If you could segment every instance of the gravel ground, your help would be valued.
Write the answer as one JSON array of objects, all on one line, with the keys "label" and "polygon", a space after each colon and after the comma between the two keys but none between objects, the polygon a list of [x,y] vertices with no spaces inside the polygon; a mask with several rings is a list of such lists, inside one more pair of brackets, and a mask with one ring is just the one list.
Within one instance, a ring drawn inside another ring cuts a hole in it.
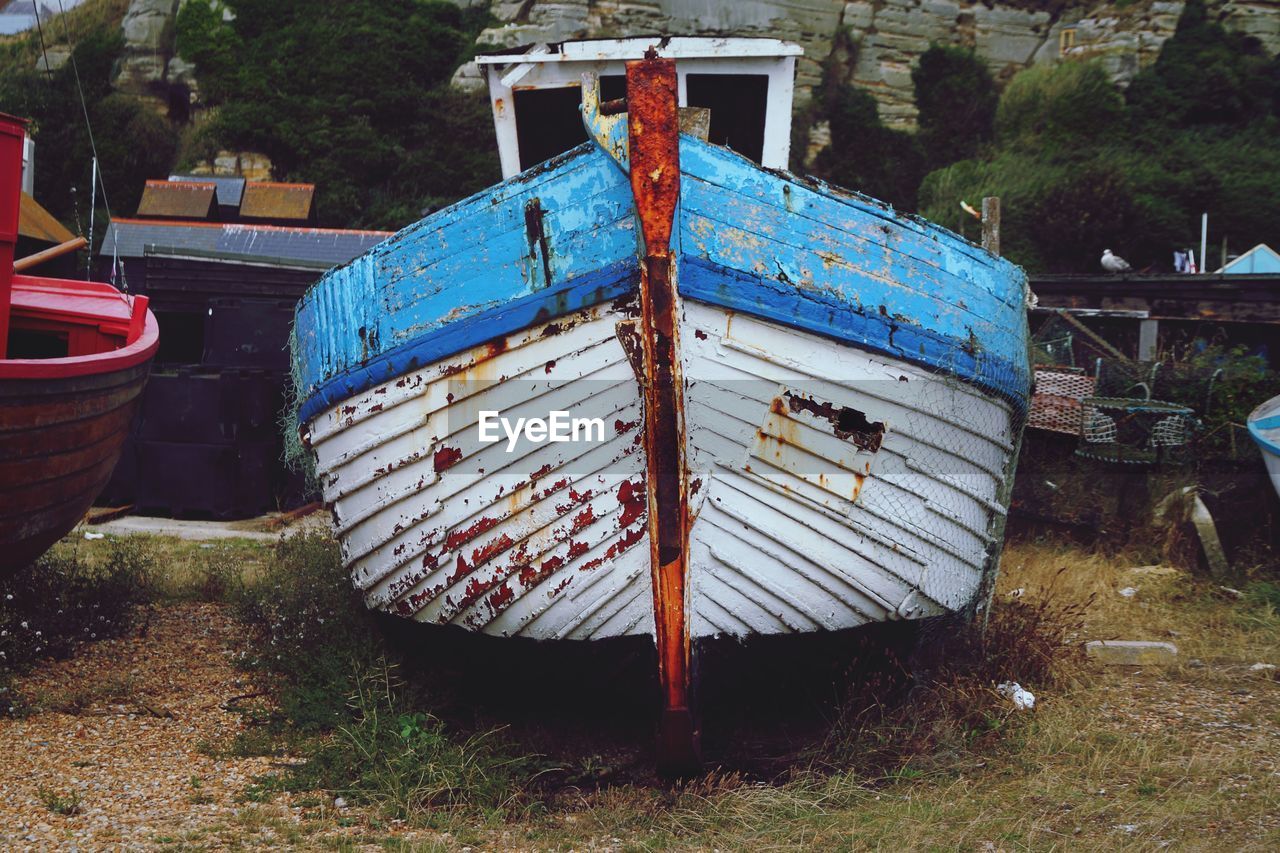
[{"label": "gravel ground", "polygon": [[[222,709],[223,702],[254,690],[230,664],[230,655],[238,639],[235,627],[215,605],[191,604],[158,609],[151,616],[144,632],[86,646],[72,659],[45,664],[18,684],[19,692],[34,699],[40,710],[25,717],[0,719],[0,753],[6,757],[0,775],[0,847],[140,846],[224,820],[236,811],[235,798],[254,778],[270,770],[272,758],[212,758],[200,747],[229,738],[241,727],[240,715]],[[74,814],[58,814],[49,804],[54,797],[79,804]]]},{"label": "gravel ground", "polygon": [[[211,745],[226,746],[243,726],[240,714],[223,709],[229,699],[256,692],[253,684],[230,663],[244,641],[242,632],[222,607],[208,604],[177,604],[156,609],[130,636],[83,646],[72,659],[44,664],[17,684],[20,693],[35,700],[36,712],[0,721],[0,849],[146,849],[171,845],[215,849],[233,845],[241,849],[357,838],[369,828],[369,817],[353,809],[336,814],[327,797],[276,794],[269,803],[245,803],[242,794],[258,778],[281,767],[281,758],[210,757]],[[76,803],[72,814],[60,814],[58,807]]]}]

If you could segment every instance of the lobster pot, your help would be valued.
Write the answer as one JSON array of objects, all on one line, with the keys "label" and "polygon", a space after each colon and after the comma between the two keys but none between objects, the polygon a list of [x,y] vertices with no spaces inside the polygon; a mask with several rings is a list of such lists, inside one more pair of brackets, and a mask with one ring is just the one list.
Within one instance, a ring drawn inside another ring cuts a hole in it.
[{"label": "lobster pot", "polygon": [[1034,392],[1028,416],[1027,427],[1073,435],[1080,435],[1082,421],[1083,401],[1094,394],[1095,378],[1085,375],[1082,368],[1055,367],[1034,370]]},{"label": "lobster pot", "polygon": [[1192,409],[1175,403],[1130,398],[1090,397],[1083,400],[1081,406],[1080,440],[1076,455],[1106,462],[1143,465],[1185,462],[1198,424]]}]

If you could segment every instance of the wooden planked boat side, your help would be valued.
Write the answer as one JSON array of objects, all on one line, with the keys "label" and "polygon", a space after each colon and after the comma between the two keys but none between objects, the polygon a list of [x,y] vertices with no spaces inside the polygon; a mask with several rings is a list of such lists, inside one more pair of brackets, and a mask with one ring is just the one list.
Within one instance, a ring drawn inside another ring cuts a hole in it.
[{"label": "wooden planked boat side", "polygon": [[530,171],[439,212],[402,231],[362,257],[326,275],[299,303],[295,324],[294,360],[303,398],[299,421],[306,422],[339,402],[410,370],[532,325],[619,297],[636,289],[635,234],[629,186],[612,161],[592,145],[585,144]]},{"label": "wooden planked boat side", "polygon": [[32,561],[75,526],[106,483],[117,462],[149,371],[149,361],[117,371],[53,379],[0,381],[0,540],[5,546],[0,556],[0,570],[12,570]]},{"label": "wooden planked boat side", "polygon": [[[881,203],[783,172],[763,170],[734,152],[681,136],[682,191],[674,249],[679,252],[679,293],[684,296],[775,321],[962,377],[1005,398],[1016,407],[1024,406],[1029,382],[1025,351],[1025,277],[1021,270],[933,224],[896,213]],[[635,291],[638,276],[634,207],[623,172],[599,150],[585,145],[411,226],[360,259],[327,275],[300,303],[296,320],[295,362],[304,398],[299,418],[304,423],[341,401],[412,369],[542,321]]]},{"label": "wooden planked boat side", "polygon": [[[321,417],[312,438],[326,499],[331,502],[352,577],[372,606],[423,621],[456,624],[491,634],[575,637],[608,636],[647,630],[651,624],[643,463],[638,437],[640,397],[633,371],[616,333],[616,322],[630,318],[630,307],[596,306],[509,337],[457,364],[433,364],[375,388]],[[508,454],[503,446],[477,442],[477,413],[492,408],[516,417],[569,409],[601,415],[611,426],[608,440],[597,443],[523,444]]]},{"label": "wooden planked boat side", "polygon": [[[731,152],[681,136],[681,194],[671,237],[688,480],[688,609],[692,636],[832,630],[878,621],[971,611],[982,604],[996,570],[1012,471],[1028,394],[1024,276],[1019,269],[942,229],[852,193],[757,166]],[[319,282],[296,314],[294,362],[306,398],[299,411],[352,576],[371,608],[491,634],[554,638],[596,638],[655,631],[642,414],[644,371],[634,344],[639,261],[634,202],[623,171],[599,150],[586,145],[421,222]],[[600,444],[522,446],[512,453],[477,440],[479,411],[535,416],[593,406],[618,428]]]},{"label": "wooden planked boat side", "polygon": [[[0,470],[9,470],[3,466],[37,464],[45,457],[89,446],[128,430],[135,408],[126,403],[103,415],[62,422],[39,430],[8,431],[0,442]],[[0,481],[7,479],[0,475]]]},{"label": "wooden planked boat side", "polygon": [[[50,387],[60,385],[60,380],[32,380],[25,383],[21,380],[0,382],[0,435],[10,432],[30,432],[60,425],[98,418],[107,415],[133,400],[138,392],[132,379],[113,386],[76,390],[74,386],[53,393]],[[146,371],[140,373],[145,382]],[[38,384],[44,384],[43,388],[34,388]]]},{"label": "wooden planked boat side", "polygon": [[[1007,402],[910,365],[717,307],[684,302],[686,398],[694,519],[691,531],[692,634],[698,636],[840,629],[883,619],[918,618],[973,607],[991,573],[1018,416]],[[586,638],[651,630],[642,468],[637,451],[639,388],[613,329],[630,315],[601,308],[569,317],[569,333],[546,336],[538,326],[460,359],[448,359],[368,391],[316,419],[313,446],[354,580],[372,606],[412,618],[501,635]],[[476,443],[476,412],[488,405],[518,415],[581,407],[586,396],[596,397],[619,429],[615,440],[600,446],[554,445],[512,453]],[[790,389],[860,409],[868,420],[887,424],[883,442],[873,453],[864,453],[803,412],[779,418],[774,401]],[[529,396],[527,409],[510,409],[501,387],[543,379],[546,392]]]},{"label": "wooden planked boat side", "polygon": [[853,344],[956,376],[1003,397],[1020,410],[1025,408],[1030,381],[1026,355],[1025,274],[1013,264],[987,253],[934,224],[895,213],[885,204],[786,173],[761,170],[735,152],[682,136],[681,164],[685,177],[681,213],[681,295]]},{"label": "wooden planked boat side", "polygon": [[[691,537],[692,612],[694,636],[839,629],[887,619],[919,618],[972,607],[994,565],[991,548],[1004,514],[1002,501],[1018,420],[1010,405],[929,373],[915,365],[848,347],[834,348],[823,338],[686,300],[685,372],[690,382],[686,410],[695,505]],[[784,405],[790,396],[831,405],[837,411],[848,406],[883,429],[865,449],[821,417]]]}]

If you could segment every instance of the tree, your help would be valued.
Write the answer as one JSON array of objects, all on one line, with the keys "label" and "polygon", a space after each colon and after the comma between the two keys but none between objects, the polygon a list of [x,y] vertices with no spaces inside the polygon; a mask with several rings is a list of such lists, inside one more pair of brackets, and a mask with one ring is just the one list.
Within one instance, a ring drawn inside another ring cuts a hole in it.
[{"label": "tree", "polygon": [[907,210],[915,210],[918,185],[924,173],[924,160],[913,134],[885,127],[879,118],[877,102],[867,91],[845,83],[829,86],[824,96],[824,108],[830,124],[831,144],[815,157],[813,170],[816,175],[842,187],[859,191]]},{"label": "tree", "polygon": [[981,146],[991,140],[998,97],[994,82],[986,66],[977,58],[972,50],[934,45],[922,55],[911,75],[918,114],[918,139],[930,170],[977,155]]},{"label": "tree", "polygon": [[[455,68],[468,55],[483,19],[450,3],[419,0],[379,0],[354,4],[338,0],[226,0],[235,18],[225,23],[219,9],[195,2],[184,5],[178,24],[178,51],[196,64],[201,87],[220,108],[209,134],[217,144],[266,153],[277,178],[317,183],[317,214],[322,224],[399,227],[418,218],[421,208],[472,193],[499,177],[491,119],[475,107],[483,99],[442,92]],[[420,168],[406,174],[405,163],[416,163]]]},{"label": "tree", "polygon": [[1221,24],[1209,22],[1203,0],[1188,0],[1174,35],[1163,44],[1156,62],[1137,76],[1128,90],[1128,101],[1136,127],[1144,133],[1206,125],[1244,126],[1275,110],[1276,99],[1280,92],[1280,65],[1270,59],[1258,39],[1239,33],[1227,31]]},{"label": "tree", "polygon": [[[88,233],[91,202],[93,148],[84,115],[87,109],[99,158],[100,181],[115,215],[130,215],[136,208],[146,179],[165,176],[175,153],[177,135],[167,121],[133,98],[112,93],[110,83],[113,66],[124,44],[119,32],[99,30],[82,37],[74,50],[74,63],[68,62],[51,74],[32,70],[14,71],[0,77],[0,108],[30,120],[28,130],[37,146],[35,187],[42,203],[53,215],[76,231]],[[99,201],[94,231],[98,235],[104,234],[108,211]],[[85,101],[82,106],[76,80],[77,70]]]}]

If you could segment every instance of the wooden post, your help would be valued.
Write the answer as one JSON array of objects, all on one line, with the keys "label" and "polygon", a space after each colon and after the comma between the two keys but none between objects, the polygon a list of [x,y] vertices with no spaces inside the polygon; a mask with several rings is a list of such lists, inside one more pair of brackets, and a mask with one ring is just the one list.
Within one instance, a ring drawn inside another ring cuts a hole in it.
[{"label": "wooden post", "polygon": [[1137,357],[1138,361],[1148,362],[1156,360],[1158,349],[1158,320],[1149,318],[1139,321],[1139,336]]},{"label": "wooden post", "polygon": [[1000,256],[1000,201],[998,197],[983,197],[982,202],[982,231],[981,244],[983,248],[995,255]]}]

